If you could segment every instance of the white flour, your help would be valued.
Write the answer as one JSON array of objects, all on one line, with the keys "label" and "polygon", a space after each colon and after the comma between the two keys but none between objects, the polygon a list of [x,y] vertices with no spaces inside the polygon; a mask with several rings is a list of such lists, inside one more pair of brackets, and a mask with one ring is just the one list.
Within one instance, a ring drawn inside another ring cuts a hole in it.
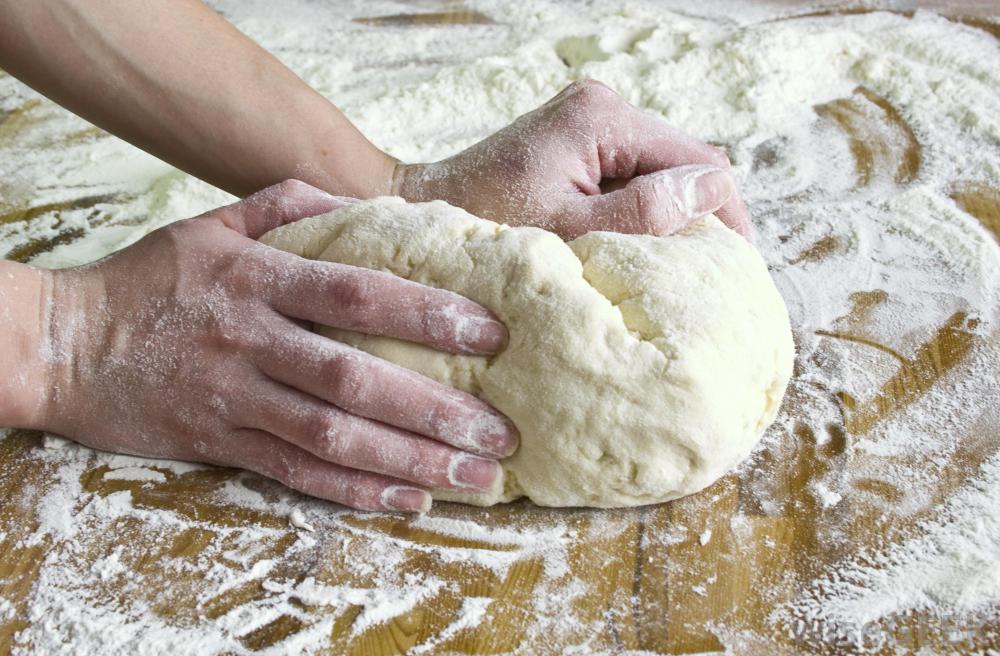
[{"label": "white flour", "polygon": [[[822,540],[844,554],[791,597],[778,597],[765,628],[715,622],[712,630],[730,652],[751,652],[774,637],[799,636],[808,646],[835,640],[857,650],[899,647],[886,631],[914,614],[966,633],[1000,612],[1000,467],[996,436],[983,432],[1000,424],[996,309],[1000,300],[1000,251],[996,239],[949,197],[958,181],[1000,187],[1000,54],[995,37],[920,11],[914,17],[874,14],[771,21],[781,10],[698,2],[708,21],[641,2],[471,4],[499,23],[466,26],[372,27],[348,22],[349,17],[396,14],[414,7],[390,2],[341,4],[237,2],[216,2],[228,17],[342,107],[375,143],[407,161],[434,160],[462,149],[544,101],[574,78],[595,76],[634,102],[701,138],[728,146],[759,233],[759,243],[790,309],[799,349],[798,370],[785,411],[741,473],[741,487],[766,516],[799,512],[775,485],[775,473],[809,434],[818,450],[834,447],[844,421],[854,428],[843,446],[808,482]],[[47,470],[45,489],[26,489],[16,501],[39,526],[17,546],[46,546],[45,563],[26,603],[0,597],[0,621],[20,613],[31,622],[17,642],[45,654],[250,652],[245,636],[285,615],[303,625],[264,653],[312,653],[328,642],[335,612],[312,614],[303,609],[361,607],[352,635],[405,612],[453,584],[406,567],[414,550],[441,563],[473,565],[502,578],[518,563],[541,562],[528,635],[544,652],[553,645],[588,653],[588,639],[606,627],[573,614],[574,602],[594,592],[572,573],[570,552],[583,539],[596,550],[628,529],[630,519],[603,512],[555,514],[510,526],[497,525],[484,510],[468,516],[444,507],[413,521],[412,528],[461,540],[464,548],[404,541],[366,523],[369,519],[244,475],[229,479],[214,494],[215,502],[237,513],[225,527],[138,501],[136,495],[203,467],[94,453],[73,445],[34,454]],[[33,124],[0,147],[0,203],[52,207],[29,220],[0,223],[0,251],[20,255],[70,229],[78,238],[34,259],[42,266],[67,266],[94,260],[167,223],[229,202],[233,199],[114,139],[86,131],[86,124],[44,101],[29,111]],[[673,526],[663,534],[642,534],[643,545],[698,541],[703,552],[751,536],[753,518],[736,512],[725,526]],[[196,557],[167,557],[168,571],[136,575],[131,567],[143,553],[188,531],[214,535]],[[489,618],[491,598],[469,596],[449,625],[413,652],[430,652]],[[926,392],[876,421],[865,414],[887,379],[898,374]],[[321,558],[342,558],[359,584],[334,586],[289,576]],[[920,348],[946,325],[969,348],[954,364]],[[214,599],[258,580],[266,593],[217,616],[209,612]],[[170,621],[157,612],[156,590],[176,591],[181,608],[200,603],[204,614]],[[837,116],[858,126],[876,164],[862,175]],[[7,76],[0,78],[0,115],[37,97]],[[80,477],[103,465],[102,480],[123,487],[104,496],[85,490]],[[721,580],[708,569],[693,576],[697,598],[709,596]],[[854,97],[847,119],[813,105]],[[920,144],[919,166],[907,172],[896,167],[914,141]],[[877,517],[861,548],[854,516]],[[136,532],[134,549],[110,539],[125,526]],[[892,104],[911,132],[891,120],[872,97]],[[74,209],[59,209],[60,201],[88,198]],[[941,374],[923,384],[920,376],[930,365]],[[283,538],[291,545],[279,558],[273,548]],[[877,301],[866,310],[855,292]],[[858,404],[845,412],[845,394]]]},{"label": "white flour", "polygon": [[883,649],[888,642],[885,636],[865,629],[887,618],[903,616],[912,610],[932,610],[947,618],[967,616],[973,618],[969,626],[987,622],[1000,598],[1000,457],[994,455],[982,468],[980,476],[938,510],[939,518],[922,525],[915,536],[882,552],[862,555],[858,560],[865,564],[852,564],[839,569],[828,579],[819,581],[788,607],[776,611],[806,620],[818,634],[844,641],[856,636],[864,636],[863,645]]}]

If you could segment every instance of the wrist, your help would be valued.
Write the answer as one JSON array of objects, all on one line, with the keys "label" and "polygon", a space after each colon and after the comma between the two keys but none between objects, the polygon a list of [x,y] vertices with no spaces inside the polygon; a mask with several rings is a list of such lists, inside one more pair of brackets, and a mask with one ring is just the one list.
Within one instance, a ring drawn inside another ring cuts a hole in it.
[{"label": "wrist", "polygon": [[48,341],[53,277],[53,272],[12,262],[0,262],[0,360],[0,426],[43,429],[46,410],[49,404],[50,374]]},{"label": "wrist", "polygon": [[333,163],[326,176],[314,180],[305,172],[296,176],[303,181],[323,189],[335,195],[364,199],[394,194],[394,176],[399,161],[369,143],[363,145],[352,155]]},{"label": "wrist", "polygon": [[42,363],[45,373],[45,390],[38,415],[32,427],[72,437],[86,417],[95,410],[93,402],[85,397],[96,385],[93,375],[95,365],[110,356],[107,347],[115,341],[114,324],[109,321],[117,313],[109,305],[102,268],[86,265],[81,267],[49,271],[46,320],[42,336]]},{"label": "wrist", "polygon": [[[320,99],[325,106],[316,110],[326,113],[324,121],[313,121],[327,124],[326,131],[320,135],[312,134],[304,135],[310,141],[294,152],[306,152],[308,147],[319,148],[311,158],[318,166],[313,166],[297,164],[288,168],[294,177],[335,195],[364,199],[393,194],[393,174],[399,161],[373,144],[335,107],[324,99]],[[332,149],[324,144],[336,144]]]},{"label": "wrist", "polygon": [[429,174],[431,165],[425,164],[407,164],[397,160],[392,175],[391,195],[398,196],[409,202],[424,202],[441,199],[449,200],[434,190],[434,176]]},{"label": "wrist", "polygon": [[406,184],[407,170],[413,166],[397,160],[393,168],[391,176],[390,195],[401,197],[407,200],[412,200],[408,197],[407,192],[404,188]]},{"label": "wrist", "polygon": [[344,157],[339,158],[329,170],[332,174],[330,183],[326,185],[326,190],[335,195],[364,199],[393,194],[394,176],[399,160],[378,148],[358,132],[355,136],[358,141],[354,146],[345,148]]}]

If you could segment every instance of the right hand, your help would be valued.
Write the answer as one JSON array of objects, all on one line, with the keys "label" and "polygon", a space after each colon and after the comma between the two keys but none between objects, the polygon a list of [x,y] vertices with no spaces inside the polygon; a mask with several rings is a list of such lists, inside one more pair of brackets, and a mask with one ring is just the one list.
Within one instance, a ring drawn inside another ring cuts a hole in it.
[{"label": "right hand", "polygon": [[534,225],[571,239],[596,229],[635,234],[667,235],[683,229],[694,220],[713,212],[735,231],[752,240],[751,218],[735,186],[729,160],[724,151],[697,140],[633,106],[605,85],[592,79],[574,82],[541,107],[522,116],[493,135],[442,161],[422,164],[397,163],[393,178],[393,192],[411,201],[443,199],[480,217],[512,225]]},{"label": "right hand", "polygon": [[496,459],[510,454],[518,445],[515,428],[491,407],[474,397],[310,331],[311,322],[412,341],[453,353],[490,354],[504,348],[505,327],[488,310],[454,293],[420,285],[388,274],[340,264],[307,260],[257,243],[256,238],[279,225],[328,211],[346,202],[299,182],[287,180],[233,205],[158,230],[134,245],[96,264],[51,273],[50,315],[47,340],[48,395],[36,426],[102,450],[228,465],[253,470],[303,492],[363,510],[423,511],[431,505],[427,488],[473,491],[489,487],[501,472]]}]

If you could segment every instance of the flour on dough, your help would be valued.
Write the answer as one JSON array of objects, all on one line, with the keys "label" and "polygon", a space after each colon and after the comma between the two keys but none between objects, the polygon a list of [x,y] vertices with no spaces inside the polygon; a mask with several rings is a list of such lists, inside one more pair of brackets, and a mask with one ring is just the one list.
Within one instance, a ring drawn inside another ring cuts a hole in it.
[{"label": "flour on dough", "polygon": [[487,505],[526,496],[539,505],[617,507],[663,502],[705,488],[746,457],[776,414],[792,369],[794,350],[787,311],[757,251],[713,217],[706,217],[681,233],[662,238],[594,232],[568,243],[538,228],[511,228],[475,217],[442,201],[410,205],[399,198],[378,198],[279,228],[265,235],[262,242],[302,256],[387,271],[421,283],[457,292],[491,309],[510,329],[508,348],[493,358],[447,355],[416,344],[326,328],[319,332],[481,397],[509,417],[521,432],[519,450],[503,462],[504,480],[492,491],[476,495],[434,492],[434,497]]}]

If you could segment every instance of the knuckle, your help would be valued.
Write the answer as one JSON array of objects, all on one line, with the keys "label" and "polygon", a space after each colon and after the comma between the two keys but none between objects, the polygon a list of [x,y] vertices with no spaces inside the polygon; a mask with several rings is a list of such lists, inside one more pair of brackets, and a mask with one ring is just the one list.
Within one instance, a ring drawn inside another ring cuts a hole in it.
[{"label": "knuckle", "polygon": [[219,318],[215,318],[210,327],[210,331],[217,343],[229,354],[242,352],[247,345],[246,333],[234,322]]},{"label": "knuckle", "polygon": [[680,208],[672,194],[664,191],[663,185],[644,184],[636,186],[634,207],[638,232],[661,235],[671,232],[671,227],[682,218]]},{"label": "knuckle", "polygon": [[274,186],[275,190],[283,194],[290,194],[310,187],[311,186],[297,179],[289,178],[278,183]]},{"label": "knuckle", "polygon": [[[171,235],[173,237],[183,236],[188,237],[200,237],[210,222],[202,220],[203,215],[200,216],[176,221],[160,229],[161,234]],[[227,207],[223,207],[212,211],[211,214],[217,218],[228,215],[229,211]]]},{"label": "knuckle", "polygon": [[591,93],[597,90],[610,90],[604,83],[592,78],[584,78],[573,81],[568,87],[573,91],[579,93]]},{"label": "knuckle", "polygon": [[347,402],[367,396],[371,383],[371,376],[368,368],[360,362],[358,358],[348,354],[343,354],[331,360],[328,366],[330,385],[334,398],[341,402]]},{"label": "knuckle", "polygon": [[447,465],[437,465],[432,457],[430,448],[418,443],[413,445],[411,449],[400,450],[394,459],[399,470],[406,473],[406,477],[416,480],[424,480],[431,485],[434,478],[433,474],[434,470],[442,470],[446,473]]},{"label": "knuckle", "polygon": [[323,363],[323,374],[329,384],[333,384],[347,376],[350,375],[349,371],[352,365],[349,357],[344,353],[338,353],[330,357]]},{"label": "knuckle", "polygon": [[592,107],[596,105],[602,104],[618,96],[610,88],[601,82],[589,78],[580,80],[573,82],[570,86],[570,98],[579,103],[585,107]]},{"label": "knuckle", "polygon": [[329,461],[347,465],[356,451],[357,441],[357,433],[353,422],[334,413],[323,413],[317,417],[311,430],[312,439],[315,446],[317,455]]},{"label": "knuckle", "polygon": [[338,432],[336,429],[336,425],[331,416],[325,413],[317,413],[310,416],[305,420],[304,431],[304,436],[308,443],[325,454],[334,451],[338,448]]},{"label": "knuckle", "polygon": [[440,438],[447,437],[447,433],[451,432],[452,416],[452,411],[451,404],[440,401],[434,401],[429,404],[426,416],[426,424],[432,433],[432,437]]},{"label": "knuckle", "polygon": [[412,306],[416,313],[416,322],[421,340],[425,342],[452,345],[458,341],[462,319],[461,311],[452,300],[430,295],[415,298]]},{"label": "knuckle", "polygon": [[331,279],[332,294],[343,308],[356,310],[364,308],[374,303],[377,296],[377,285],[373,276],[350,274],[338,274]]},{"label": "knuckle", "polygon": [[225,264],[225,271],[223,278],[225,286],[232,292],[242,295],[258,290],[267,277],[266,263],[256,254],[244,251],[233,257]]},{"label": "knuckle", "polygon": [[236,221],[226,207],[214,211],[212,216],[204,215],[174,222],[151,233],[150,237],[161,242],[161,249],[166,242],[177,259],[197,258],[211,265],[223,258],[232,251],[227,228]]},{"label": "knuckle", "polygon": [[[219,347],[230,356],[241,353],[249,344],[247,326],[242,319],[244,304],[223,290],[218,301],[208,311],[197,305],[187,308],[185,320],[191,320],[193,325],[197,325],[200,338]],[[184,366],[191,370],[197,370],[198,362],[184,363]],[[227,388],[224,393],[232,395],[232,389]],[[217,289],[210,293],[219,293]]]},{"label": "knuckle", "polygon": [[642,232],[649,232],[655,224],[655,217],[657,213],[655,195],[649,187],[644,185],[641,185],[636,188],[634,195],[635,200],[634,205],[635,218],[637,231]]},{"label": "knuckle", "polygon": [[191,442],[191,449],[195,456],[203,460],[211,460],[215,458],[217,450],[212,442],[204,437],[199,436],[199,438]]},{"label": "knuckle", "polygon": [[432,433],[432,436],[450,443],[465,443],[464,437],[463,422],[464,414],[456,398],[437,397],[428,404],[426,419],[426,424]]},{"label": "knuckle", "polygon": [[289,487],[304,492],[308,492],[309,487],[309,478],[306,473],[304,467],[299,463],[294,461],[285,454],[280,454],[277,460],[271,464],[272,471],[270,473],[271,477],[283,483]]}]

